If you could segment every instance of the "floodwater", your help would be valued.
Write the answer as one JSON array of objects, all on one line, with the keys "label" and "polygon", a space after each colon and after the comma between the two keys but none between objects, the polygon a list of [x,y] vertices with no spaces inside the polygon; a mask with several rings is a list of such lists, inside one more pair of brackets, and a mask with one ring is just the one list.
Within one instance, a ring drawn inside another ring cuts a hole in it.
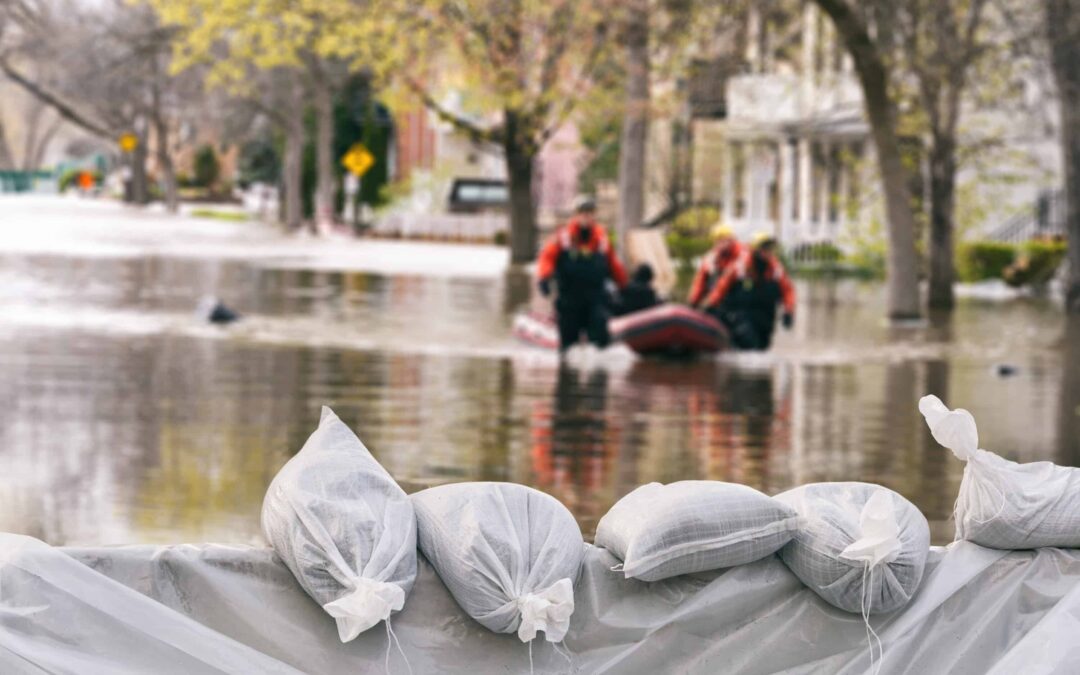
[{"label": "floodwater", "polygon": [[[963,298],[954,314],[914,326],[890,327],[881,320],[882,290],[878,284],[845,281],[800,283],[797,327],[768,354],[730,356],[687,363],[640,360],[623,349],[576,354],[562,366],[554,355],[516,343],[508,336],[513,313],[529,300],[529,279],[518,272],[491,276],[343,271],[232,256],[170,255],[167,245],[151,253],[0,250],[0,529],[29,534],[54,544],[202,541],[258,542],[260,504],[268,482],[317,424],[321,405],[331,405],[408,491],[448,482],[471,480],[515,481],[552,493],[572,510],[590,540],[597,521],[618,498],[643,482],[707,478],[745,483],[771,494],[807,482],[857,480],[882,483],[911,499],[930,518],[936,543],[951,540],[950,514],[964,466],[930,438],[915,405],[929,391],[976,414],[982,446],[1013,459],[1080,465],[1080,326],[1067,327],[1049,300]],[[225,298],[246,316],[245,322],[223,329],[201,325],[191,313],[199,298],[210,291]],[[449,246],[432,250],[451,259],[470,250]],[[407,261],[413,249],[407,244],[392,249]],[[1016,370],[1007,377],[997,371],[1003,363]]]}]

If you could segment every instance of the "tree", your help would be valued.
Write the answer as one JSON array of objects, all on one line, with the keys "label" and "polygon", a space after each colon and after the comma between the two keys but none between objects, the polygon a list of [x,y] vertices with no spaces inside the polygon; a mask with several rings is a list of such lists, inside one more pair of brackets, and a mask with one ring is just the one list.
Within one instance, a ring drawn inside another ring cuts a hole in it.
[{"label": "tree", "polygon": [[171,47],[171,32],[159,25],[154,14],[142,6],[132,6],[118,0],[91,7],[69,0],[9,0],[0,7],[0,72],[67,121],[98,137],[115,141],[121,134],[135,133],[139,144],[129,157],[131,176],[129,199],[139,204],[149,201],[146,165],[151,128],[157,140],[156,156],[163,175],[164,190],[170,210],[178,208],[168,134],[182,108],[184,80],[169,76],[166,65]]},{"label": "tree", "polygon": [[[233,95],[256,99],[263,94],[251,85],[257,71],[276,71],[279,76],[297,80],[287,88],[295,98],[288,105],[288,115],[272,115],[284,131],[287,139],[284,166],[285,184],[300,186],[292,172],[303,166],[291,149],[303,132],[303,119],[295,119],[312,101],[316,119],[317,180],[315,206],[317,224],[328,225],[333,219],[336,187],[335,158],[333,151],[333,99],[352,67],[374,60],[389,49],[385,39],[390,33],[382,22],[375,3],[366,4],[349,0],[148,0],[167,24],[180,30],[174,69],[182,70],[202,63],[209,68],[208,84],[226,88]],[[287,206],[290,214],[300,213]]]},{"label": "tree", "polygon": [[871,128],[885,200],[888,239],[887,264],[887,314],[892,319],[916,318],[921,314],[918,280],[918,260],[915,244],[915,222],[908,189],[908,176],[901,157],[897,126],[898,114],[889,63],[889,44],[884,46],[870,34],[866,21],[847,0],[813,0],[835,24],[838,36],[851,56],[863,94],[864,106]]},{"label": "tree", "polygon": [[649,8],[650,0],[630,0],[624,7],[625,18],[622,34],[625,47],[626,77],[626,100],[622,123],[618,175],[619,201],[617,228],[617,241],[622,255],[626,256],[630,229],[640,226],[644,218],[645,169],[651,99],[650,90]]},{"label": "tree", "polygon": [[[536,206],[533,191],[535,162],[542,147],[567,118],[590,87],[594,71],[607,43],[607,15],[617,7],[615,0],[554,0],[548,3],[523,0],[428,0],[417,3],[402,0],[398,15],[405,31],[412,35],[398,68],[405,84],[429,109],[477,143],[501,149],[508,177],[510,197],[510,246],[512,263],[532,261],[537,251]],[[469,88],[463,106],[455,110],[433,85],[443,75],[443,84],[457,73],[457,84]],[[470,116],[468,107],[481,114]]]},{"label": "tree", "polygon": [[987,0],[908,0],[891,6],[904,57],[904,70],[912,75],[917,92],[918,110],[929,140],[927,151],[929,174],[929,282],[928,305],[933,308],[951,308],[954,303],[953,285],[955,277],[954,224],[955,202],[961,110],[969,73],[987,49],[984,27]]},{"label": "tree", "polygon": [[1080,314],[1080,0],[1044,0],[1046,35],[1049,45],[1051,66],[1057,90],[1060,119],[1061,146],[1064,172],[1065,215],[1068,244],[1068,259],[1069,275],[1066,281],[1066,311],[1071,314]]}]

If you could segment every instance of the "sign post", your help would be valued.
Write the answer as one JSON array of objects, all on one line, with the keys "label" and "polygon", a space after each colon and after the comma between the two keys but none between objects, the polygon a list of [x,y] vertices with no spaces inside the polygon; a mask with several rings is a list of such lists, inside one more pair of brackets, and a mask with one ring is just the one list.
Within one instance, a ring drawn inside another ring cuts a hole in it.
[{"label": "sign post", "polygon": [[362,176],[375,164],[375,159],[371,152],[361,143],[356,143],[346,152],[341,161],[343,167],[349,172],[345,177],[344,185],[345,197],[345,211],[344,215],[346,222],[355,227],[358,213],[356,206],[357,199],[360,191]]}]

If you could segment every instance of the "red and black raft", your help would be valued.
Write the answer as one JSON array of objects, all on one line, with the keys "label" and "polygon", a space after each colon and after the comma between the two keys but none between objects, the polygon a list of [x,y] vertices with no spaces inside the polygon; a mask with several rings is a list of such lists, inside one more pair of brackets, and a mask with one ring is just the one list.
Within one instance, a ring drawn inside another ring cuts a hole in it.
[{"label": "red and black raft", "polygon": [[[612,340],[625,343],[629,348],[640,354],[649,355],[689,356],[704,353],[714,353],[727,348],[729,344],[727,331],[719,321],[708,315],[685,306],[674,304],[663,304],[655,307],[612,319],[609,324]],[[513,328],[514,335],[524,341],[537,346],[554,349],[558,347],[558,332],[554,317],[536,312],[528,312],[515,317]]]}]

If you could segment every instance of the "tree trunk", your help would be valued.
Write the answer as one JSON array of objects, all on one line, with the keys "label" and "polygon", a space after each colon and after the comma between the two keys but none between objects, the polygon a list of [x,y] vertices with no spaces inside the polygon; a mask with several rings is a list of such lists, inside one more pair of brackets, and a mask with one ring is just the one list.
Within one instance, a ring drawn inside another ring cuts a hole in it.
[{"label": "tree trunk", "polygon": [[644,219],[644,183],[650,100],[650,76],[648,8],[648,0],[633,0],[627,7],[627,24],[625,28],[625,37],[627,53],[626,105],[623,116],[619,154],[618,180],[619,196],[618,220],[616,226],[618,251],[625,258],[628,248],[629,231],[633,228],[639,227]]},{"label": "tree trunk", "polygon": [[44,105],[37,99],[33,99],[30,106],[26,111],[25,119],[24,138],[24,144],[22,156],[22,171],[32,171],[36,168],[32,166],[35,148],[38,138],[38,133],[44,110]]},{"label": "tree trunk", "polygon": [[883,60],[861,21],[846,0],[814,0],[833,21],[840,38],[853,59],[863,94],[866,112],[870,123],[884,192],[888,235],[887,268],[887,314],[892,319],[919,318],[920,306],[913,212],[910,205],[907,172],[901,160],[899,141],[896,132],[896,112],[889,91],[889,75]]},{"label": "tree trunk", "polygon": [[1061,119],[1061,143],[1063,161],[1066,228],[1069,272],[1066,282],[1066,312],[1080,315],[1080,0],[1046,0],[1047,35],[1051,50],[1051,63],[1057,88]]},{"label": "tree trunk", "polygon": [[179,209],[179,201],[175,169],[168,146],[168,127],[161,115],[156,115],[153,120],[156,144],[156,158],[162,174],[161,183],[166,208],[169,213],[176,213]]},{"label": "tree trunk", "polygon": [[12,170],[15,168],[13,159],[2,118],[0,120],[0,170]]},{"label": "tree trunk", "polygon": [[298,230],[302,226],[303,216],[302,175],[304,166],[302,161],[304,140],[303,106],[297,105],[289,114],[286,132],[282,171],[284,214],[284,223],[289,230]]},{"label": "tree trunk", "polygon": [[131,203],[138,205],[146,205],[150,200],[146,163],[148,154],[145,134],[140,134],[136,148],[130,153],[131,167],[131,184],[130,197]]},{"label": "tree trunk", "polygon": [[334,225],[335,206],[336,178],[334,168],[334,124],[333,93],[329,84],[322,79],[317,79],[315,83],[314,101],[316,113],[316,149],[317,181],[315,199],[315,210],[316,230],[320,232],[328,231]]},{"label": "tree trunk", "polygon": [[537,238],[536,207],[533,192],[534,161],[538,152],[523,123],[520,113],[512,110],[504,110],[504,133],[503,144],[510,194],[510,235],[509,239],[512,265],[530,262],[535,258],[537,250]]},{"label": "tree trunk", "polygon": [[942,309],[952,308],[955,304],[953,286],[955,277],[953,224],[956,170],[954,139],[938,137],[933,140],[929,158],[930,178],[930,199],[929,284],[928,303],[931,308]]}]

